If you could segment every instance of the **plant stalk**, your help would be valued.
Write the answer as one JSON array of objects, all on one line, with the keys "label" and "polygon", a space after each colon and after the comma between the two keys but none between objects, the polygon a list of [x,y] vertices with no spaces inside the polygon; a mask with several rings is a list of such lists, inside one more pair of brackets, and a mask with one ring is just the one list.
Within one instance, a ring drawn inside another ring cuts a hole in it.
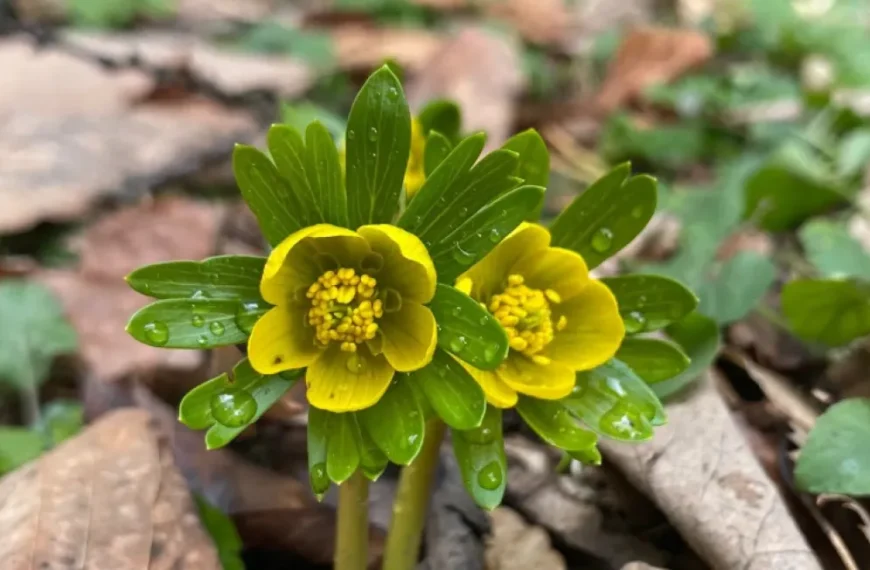
[{"label": "plant stalk", "polygon": [[445,433],[446,426],[439,418],[432,418],[427,422],[423,447],[415,461],[403,469],[400,478],[391,521],[386,541],[384,559],[382,570],[411,570],[416,567],[435,471],[438,464],[440,446]]},{"label": "plant stalk", "polygon": [[346,481],[339,486],[339,496],[337,530],[334,564],[334,570],[366,570],[368,563],[369,523],[368,518],[368,481],[361,472],[357,471]]}]

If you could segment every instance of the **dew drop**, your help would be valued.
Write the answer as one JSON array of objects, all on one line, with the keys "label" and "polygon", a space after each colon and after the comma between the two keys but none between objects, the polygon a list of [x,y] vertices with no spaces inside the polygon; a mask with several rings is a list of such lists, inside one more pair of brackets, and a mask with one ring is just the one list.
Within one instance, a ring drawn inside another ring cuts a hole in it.
[{"label": "dew drop", "polygon": [[487,325],[490,319],[490,317],[486,315],[479,317],[478,324],[482,326],[483,326]]},{"label": "dew drop", "polygon": [[460,208],[458,212],[458,216],[462,218],[466,217],[468,214],[468,208],[464,206]]},{"label": "dew drop", "polygon": [[192,301],[193,300],[205,300],[209,298],[209,295],[205,292],[201,290],[196,290],[191,296]]},{"label": "dew drop", "polygon": [[192,316],[191,322],[194,327],[200,327],[204,326],[205,321],[202,315],[200,315],[196,314]]},{"label": "dew drop", "polygon": [[365,359],[356,353],[351,353],[346,362],[346,367],[348,371],[354,374],[360,374],[364,372],[366,368],[366,363]]},{"label": "dew drop", "polygon": [[413,221],[414,225],[419,225],[422,223],[423,219],[422,215],[418,215],[414,217]]},{"label": "dew drop", "polygon": [[642,206],[637,206],[633,208],[631,212],[631,216],[637,219],[641,218],[643,214],[643,210],[644,211]]},{"label": "dew drop", "polygon": [[623,403],[617,403],[612,408],[602,415],[599,421],[599,428],[604,432],[622,439],[634,440],[643,439],[650,436],[653,430],[645,418],[638,414],[636,410],[630,406]]},{"label": "dew drop", "polygon": [[462,432],[462,435],[465,440],[471,443],[480,444],[488,444],[495,440],[495,432],[489,427],[482,427],[464,432]]},{"label": "dew drop", "polygon": [[499,228],[494,227],[490,229],[488,236],[489,240],[493,243],[498,243],[502,239],[503,233]]},{"label": "dew drop", "polygon": [[447,368],[442,366],[436,368],[436,374],[442,379],[446,377],[447,373]]},{"label": "dew drop", "polygon": [[233,428],[242,427],[252,420],[257,411],[257,403],[253,396],[247,392],[238,388],[228,388],[212,396],[210,400],[210,407],[212,415],[216,421],[225,426]]},{"label": "dew drop", "polygon": [[261,308],[258,302],[254,301],[250,301],[248,302],[243,302],[237,310],[235,317],[235,321],[238,327],[247,334],[250,334],[255,324],[261,315]]},{"label": "dew drop", "polygon": [[394,100],[398,98],[398,90],[394,87],[392,87],[388,89],[387,93],[388,97],[392,100]]},{"label": "dew drop", "polygon": [[591,241],[591,245],[594,250],[599,253],[603,253],[610,249],[613,238],[613,234],[611,230],[607,228],[600,228],[594,234]]},{"label": "dew drop", "polygon": [[201,347],[205,347],[207,346],[209,341],[207,336],[205,335],[200,335],[197,339],[197,344]]},{"label": "dew drop", "polygon": [[209,329],[214,336],[220,336],[224,334],[225,328],[223,324],[217,321],[215,321],[210,324]]},{"label": "dew drop", "polygon": [[216,273],[210,273],[209,275],[209,279],[213,284],[217,284],[220,280],[220,274]]},{"label": "dew drop", "polygon": [[503,479],[502,470],[498,462],[492,461],[483,467],[478,474],[477,479],[478,484],[484,489],[489,490],[496,490],[502,483]]},{"label": "dew drop", "polygon": [[471,265],[474,261],[475,257],[474,253],[464,250],[457,241],[455,244],[454,242],[453,256],[454,260],[458,263],[464,266]]},{"label": "dew drop", "polygon": [[463,312],[461,307],[459,306],[455,306],[451,311],[452,316],[455,317],[461,317],[462,313]]},{"label": "dew drop", "polygon": [[351,140],[353,140],[355,137],[355,131],[351,129],[347,133],[347,138]]},{"label": "dew drop", "polygon": [[167,326],[165,323],[158,321],[154,321],[146,324],[143,328],[146,339],[154,346],[165,346],[169,339],[169,331]]},{"label": "dew drop", "polygon": [[484,360],[491,363],[496,362],[499,358],[501,350],[500,344],[493,342],[487,344],[484,348],[483,355]]},{"label": "dew drop", "polygon": [[643,314],[637,311],[632,311],[623,317],[625,329],[627,333],[632,334],[640,332],[646,327],[646,319]]},{"label": "dew drop", "polygon": [[321,462],[310,467],[309,474],[309,478],[312,489],[316,495],[322,496],[328,489],[330,483],[327,475],[325,463]]},{"label": "dew drop", "polygon": [[377,140],[379,135],[378,130],[376,127],[370,127],[369,131],[368,132],[368,136],[369,140],[373,142]]},{"label": "dew drop", "polygon": [[463,336],[459,335],[452,338],[449,342],[449,347],[452,352],[456,353],[460,353],[466,348],[467,344],[467,339]]}]

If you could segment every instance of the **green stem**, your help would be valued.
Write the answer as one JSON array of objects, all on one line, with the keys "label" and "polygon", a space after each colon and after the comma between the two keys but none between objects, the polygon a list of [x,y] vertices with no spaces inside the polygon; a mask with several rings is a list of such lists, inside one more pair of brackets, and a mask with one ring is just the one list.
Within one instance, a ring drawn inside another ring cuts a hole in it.
[{"label": "green stem", "polygon": [[393,507],[393,514],[386,542],[383,566],[381,570],[411,570],[416,567],[433,479],[438,462],[440,447],[446,427],[440,419],[434,418],[427,421],[424,443],[419,455],[413,462],[402,470],[396,497]]},{"label": "green stem", "polygon": [[365,570],[368,564],[368,480],[358,471],[346,481],[339,486],[339,497],[337,531],[334,564],[334,570]]}]

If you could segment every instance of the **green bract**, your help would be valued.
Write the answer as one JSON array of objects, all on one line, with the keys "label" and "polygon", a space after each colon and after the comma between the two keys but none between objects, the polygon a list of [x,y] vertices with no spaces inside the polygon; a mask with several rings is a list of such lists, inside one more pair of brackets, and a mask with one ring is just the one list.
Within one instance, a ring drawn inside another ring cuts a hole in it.
[{"label": "green bract", "polygon": [[[438,276],[434,297],[424,303],[437,323],[437,342],[430,361],[421,368],[398,369],[383,394],[370,407],[337,413],[310,406],[308,420],[309,481],[318,496],[360,470],[365,477],[376,480],[390,462],[407,466],[422,452],[427,421],[437,417],[452,429],[453,448],[467,489],[479,504],[490,509],[501,503],[507,477],[501,409],[490,404],[473,372],[499,370],[510,352],[509,335],[485,304],[468,297],[456,279],[485,257],[524,222],[538,220],[549,178],[549,155],[543,139],[533,130],[515,135],[497,150],[482,156],[487,136],[480,132],[462,138],[459,109],[451,102],[433,101],[412,120],[399,79],[385,66],[370,76],[355,99],[346,123],[311,106],[285,107],[285,124],[271,126],[267,137],[268,155],[255,147],[238,145],[233,154],[233,167],[242,196],[254,214],[267,243],[279,251],[290,234],[321,224],[352,230],[371,224],[391,224],[418,237],[424,246]],[[653,428],[665,422],[664,410],[647,383],[661,384],[690,373],[688,356],[697,348],[683,342],[677,329],[671,336],[676,342],[635,335],[681,325],[698,304],[694,295],[676,281],[654,275],[613,277],[602,281],[614,294],[628,336],[612,360],[594,369],[577,373],[575,389],[566,398],[546,400],[522,395],[517,403],[518,413],[542,439],[584,462],[599,463],[598,436],[634,442],[651,437]],[[246,343],[260,318],[274,308],[263,296],[280,308],[281,296],[262,288],[262,276],[269,271],[266,257],[226,255],[199,261],[172,261],[140,268],[128,276],[130,287],[156,300],[131,317],[127,330],[135,338],[152,346],[195,349]],[[656,207],[656,181],[645,175],[631,177],[629,165],[623,163],[579,195],[551,225],[552,246],[577,252],[591,269],[624,247],[645,227]],[[205,430],[208,448],[222,447],[262,416],[296,381],[306,376],[306,367],[266,375],[251,351],[253,364],[243,357],[231,372],[212,379],[190,391],[180,405],[180,420],[190,428]],[[419,190],[407,191],[409,158],[416,162]],[[389,252],[364,258],[377,271]],[[384,311],[396,311],[403,301],[385,296]],[[617,332],[622,330],[613,308]]]}]

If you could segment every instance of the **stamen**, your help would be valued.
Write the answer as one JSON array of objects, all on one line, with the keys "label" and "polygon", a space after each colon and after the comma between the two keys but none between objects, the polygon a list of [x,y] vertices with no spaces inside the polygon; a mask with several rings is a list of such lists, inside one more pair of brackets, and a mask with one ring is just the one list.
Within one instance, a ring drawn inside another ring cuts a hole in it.
[{"label": "stamen", "polygon": [[353,268],[340,268],[335,271],[330,270],[323,273],[308,289],[305,296],[311,300],[311,307],[308,312],[308,323],[315,327],[315,337],[318,342],[325,345],[333,341],[340,343],[340,349],[344,352],[355,353],[359,344],[374,339],[380,326],[375,321],[383,315],[383,302],[376,298],[377,292],[377,280],[366,274],[358,275]]},{"label": "stamen", "polygon": [[552,317],[550,303],[557,304],[561,302],[561,298],[556,291],[549,289],[543,291],[528,287],[523,276],[518,274],[508,276],[506,289],[492,297],[487,307],[506,331],[511,349],[515,350],[531,358],[535,363],[544,366],[552,361],[541,353],[554,338],[554,329],[561,330],[567,326],[567,320],[564,315],[560,317],[554,328]]}]

